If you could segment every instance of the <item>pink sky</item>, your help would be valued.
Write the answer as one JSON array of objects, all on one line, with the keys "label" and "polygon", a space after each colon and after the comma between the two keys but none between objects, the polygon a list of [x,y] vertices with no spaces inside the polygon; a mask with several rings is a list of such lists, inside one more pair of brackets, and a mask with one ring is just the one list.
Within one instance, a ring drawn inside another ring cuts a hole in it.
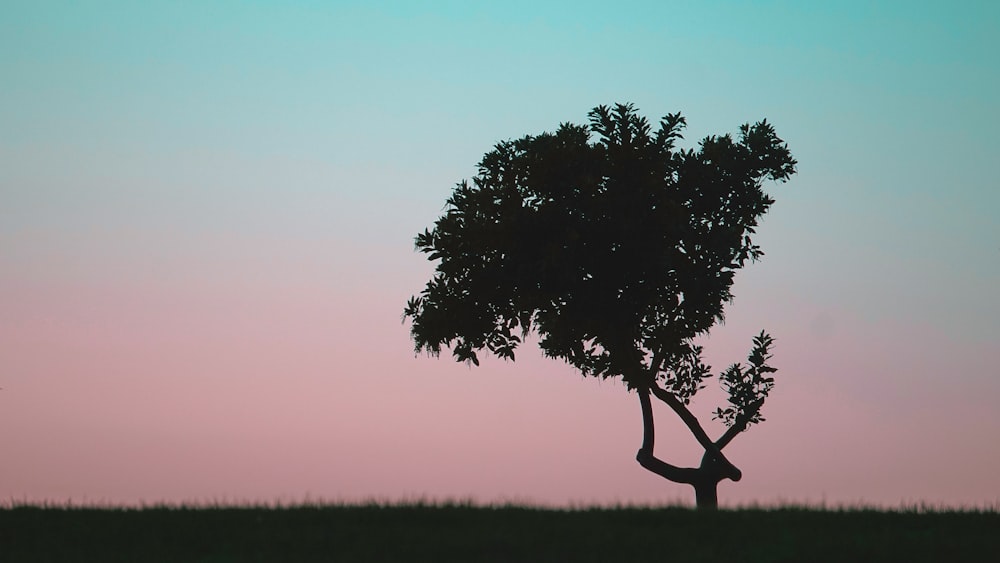
[{"label": "pink sky", "polygon": [[[487,361],[479,368],[413,354],[399,311],[406,289],[427,270],[423,265],[382,289],[348,284],[343,292],[329,291],[321,276],[296,282],[281,271],[241,282],[229,277],[195,285],[127,286],[9,287],[1,338],[7,351],[0,414],[5,462],[0,467],[0,495],[17,499],[123,502],[205,500],[473,498],[481,502],[513,500],[550,504],[690,502],[691,491],[645,472],[633,459],[642,437],[638,401],[617,382],[586,379],[526,346],[517,362]],[[764,409],[767,421],[739,437],[726,451],[746,475],[741,483],[724,482],[719,488],[724,504],[777,501],[898,504],[907,500],[972,505],[996,501],[997,447],[987,438],[1000,432],[995,406],[997,380],[988,376],[988,343],[955,343],[928,327],[869,322],[761,293],[755,306],[731,306],[727,324],[705,342],[716,368],[744,358],[746,344],[763,319],[777,339],[778,386]],[[669,410],[658,409],[658,455],[680,464],[697,465],[699,447]],[[707,414],[724,399],[712,386],[696,398],[695,408],[715,434],[722,430]],[[958,380],[948,378],[952,358],[935,353],[933,345],[949,350],[974,374]]]}]

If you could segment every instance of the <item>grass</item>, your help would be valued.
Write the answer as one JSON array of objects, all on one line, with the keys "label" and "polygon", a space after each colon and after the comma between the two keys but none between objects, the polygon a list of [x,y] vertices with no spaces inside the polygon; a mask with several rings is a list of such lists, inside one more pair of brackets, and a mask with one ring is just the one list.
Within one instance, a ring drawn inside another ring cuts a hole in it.
[{"label": "grass", "polygon": [[0,509],[0,562],[97,561],[186,562],[317,561],[356,562],[397,561],[473,561],[496,562],[549,561],[612,562],[671,561],[779,562],[788,561],[990,561],[1000,553],[1000,511],[965,511],[778,508],[698,512],[685,508],[601,508],[560,510],[515,506],[478,507],[470,504],[406,504],[201,507],[165,506],[134,508],[13,505]]}]

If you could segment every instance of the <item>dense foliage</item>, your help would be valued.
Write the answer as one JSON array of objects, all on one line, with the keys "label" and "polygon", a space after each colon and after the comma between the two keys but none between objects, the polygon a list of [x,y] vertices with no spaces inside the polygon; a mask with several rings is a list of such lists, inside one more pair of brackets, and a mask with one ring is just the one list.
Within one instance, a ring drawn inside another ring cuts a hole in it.
[{"label": "dense foliage", "polygon": [[[589,126],[562,124],[557,131],[500,143],[484,156],[472,181],[459,183],[434,227],[416,236],[416,248],[438,262],[436,272],[424,290],[409,301],[404,314],[410,318],[416,349],[436,353],[449,346],[458,360],[478,363],[477,353],[484,349],[510,360],[525,335],[534,330],[546,355],[569,362],[584,374],[605,377],[622,376],[630,387],[646,387],[653,379],[686,404],[709,372],[693,339],[721,320],[736,270],[763,254],[751,239],[759,219],[774,201],[760,187],[765,179],[786,181],[797,164],[767,121],[742,126],[736,139],[728,135],[706,137],[696,150],[674,148],[686,121],[679,113],[664,117],[655,131],[631,104],[592,109]],[[768,372],[734,366],[724,375],[724,383],[739,396],[732,409],[719,414],[732,423],[741,406],[747,406],[747,389],[770,389],[764,381],[745,381],[748,374],[766,377]],[[766,347],[756,346],[761,360],[767,356]],[[762,333],[760,344],[770,345],[771,339]]]}]

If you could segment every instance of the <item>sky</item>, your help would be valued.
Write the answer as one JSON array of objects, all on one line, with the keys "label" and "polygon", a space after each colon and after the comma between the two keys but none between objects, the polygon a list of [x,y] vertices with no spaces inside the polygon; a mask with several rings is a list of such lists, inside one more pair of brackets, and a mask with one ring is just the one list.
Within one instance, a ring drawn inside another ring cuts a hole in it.
[{"label": "sky", "polygon": [[[790,183],[766,185],[776,201],[757,232],[765,257],[738,274],[725,322],[703,340],[709,362],[718,369],[746,358],[752,336],[764,328],[775,337],[776,386],[763,411],[766,421],[739,436],[725,451],[745,477],[719,486],[723,506],[779,503],[976,506],[1000,504],[1000,297],[1000,189],[994,168],[1000,148],[1000,4],[989,2],[586,2],[60,2],[5,0],[0,15],[0,500],[100,503],[464,500],[562,505],[693,503],[693,491],[648,473],[634,461],[642,430],[638,399],[618,381],[587,379],[527,343],[514,363],[487,359],[479,368],[414,353],[401,309],[429,278],[435,266],[413,250],[413,237],[440,216],[451,190],[497,142],[580,122],[594,105],[632,102],[652,121],[679,110],[689,121],[682,147],[766,117],[800,163]],[[659,405],[656,455],[678,465],[698,465],[700,448],[677,418]],[[724,430],[709,414],[725,400],[714,381],[692,403],[712,436]]]}]

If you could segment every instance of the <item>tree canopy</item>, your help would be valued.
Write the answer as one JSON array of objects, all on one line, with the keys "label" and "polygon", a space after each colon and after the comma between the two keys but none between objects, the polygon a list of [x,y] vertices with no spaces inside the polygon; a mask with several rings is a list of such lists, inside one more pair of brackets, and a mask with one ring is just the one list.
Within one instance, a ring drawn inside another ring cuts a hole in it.
[{"label": "tree canopy", "polygon": [[536,330],[545,355],[565,360],[588,376],[622,376],[631,387],[644,384],[644,378],[653,371],[673,393],[686,400],[708,373],[692,340],[723,318],[723,304],[730,301],[734,272],[763,253],[751,240],[759,219],[774,201],[761,188],[762,179],[787,180],[797,164],[767,121],[742,126],[736,139],[728,135],[706,137],[697,150],[674,148],[686,121],[679,113],[665,116],[655,131],[632,105],[599,106],[590,112],[590,127],[563,123],[557,131],[500,143],[482,158],[472,183],[460,182],[447,202],[446,212],[432,228],[416,236],[416,248],[439,262],[433,279],[406,307],[416,348],[438,354],[443,346],[451,347],[457,360],[478,363],[477,353],[485,349],[500,357],[514,359],[514,351],[528,333]]}]

